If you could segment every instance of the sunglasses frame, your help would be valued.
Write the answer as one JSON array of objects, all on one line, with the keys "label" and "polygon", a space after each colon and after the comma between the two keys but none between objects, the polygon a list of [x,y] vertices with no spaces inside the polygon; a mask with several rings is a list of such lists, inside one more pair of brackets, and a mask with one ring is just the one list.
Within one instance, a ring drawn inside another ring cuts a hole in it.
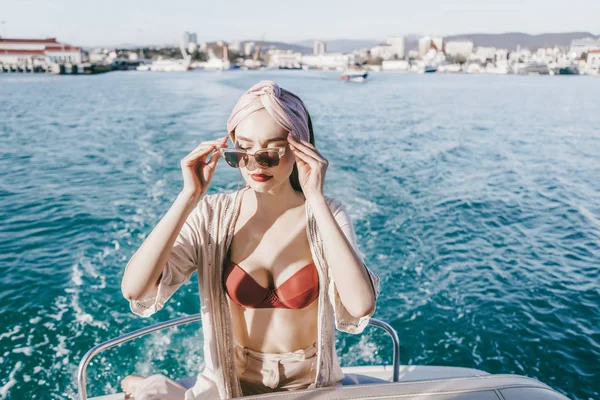
[{"label": "sunglasses frame", "polygon": [[[242,166],[241,165],[236,167],[231,165],[225,156],[225,153],[241,153],[247,156],[253,156],[256,163],[263,167],[269,168],[269,165],[264,165],[260,162],[256,156],[257,154],[274,151],[277,151],[280,161],[283,156],[287,147],[287,146],[274,148],[260,149],[253,153],[249,153],[247,150],[230,148],[219,148],[219,153],[224,157],[228,164],[233,168],[243,168],[248,165],[248,161],[246,161],[246,164]],[[277,166],[278,165],[270,166],[272,167]]]}]

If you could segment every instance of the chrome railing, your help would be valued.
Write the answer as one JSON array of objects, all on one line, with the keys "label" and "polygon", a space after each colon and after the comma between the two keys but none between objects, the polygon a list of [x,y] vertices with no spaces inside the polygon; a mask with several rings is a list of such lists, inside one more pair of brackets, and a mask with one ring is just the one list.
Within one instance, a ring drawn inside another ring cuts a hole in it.
[{"label": "chrome railing", "polygon": [[[93,357],[101,352],[126,342],[156,331],[201,320],[201,313],[193,315],[155,324],[144,328],[139,329],[95,346],[85,354],[79,364],[78,373],[78,396],[80,400],[87,400],[86,380],[86,370]],[[371,317],[369,324],[380,328],[384,330],[391,336],[393,343],[393,382],[398,382],[399,378],[400,362],[400,344],[398,334],[390,325],[383,321]]]}]

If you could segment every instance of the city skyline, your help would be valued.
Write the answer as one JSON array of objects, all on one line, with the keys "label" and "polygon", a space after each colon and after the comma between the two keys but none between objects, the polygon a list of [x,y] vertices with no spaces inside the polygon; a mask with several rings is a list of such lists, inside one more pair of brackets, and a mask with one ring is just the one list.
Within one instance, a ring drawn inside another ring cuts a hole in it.
[{"label": "city skyline", "polygon": [[[124,4],[113,0],[108,0],[101,4],[76,2],[71,0],[44,1],[40,0],[25,0],[6,3],[0,21],[0,34],[4,37],[56,37],[65,42],[83,46],[158,45],[176,42],[184,31],[196,32],[199,41],[230,40],[259,40],[264,34],[265,40],[293,43],[315,39],[331,40],[346,39],[384,40],[387,36],[419,34],[451,35],[455,34],[520,32],[532,34],[579,31],[587,31],[598,35],[595,13],[580,12],[594,7],[594,0],[573,0],[568,7],[549,4],[543,0],[506,1],[501,4],[489,1],[461,1],[450,4],[437,0],[422,4],[404,4],[388,1],[371,2],[366,8],[364,2],[344,1],[318,2],[314,0],[305,1],[301,10],[290,10],[289,5],[270,0],[257,3],[226,3],[202,5],[188,0],[180,1],[177,8],[156,0]],[[310,21],[310,26],[303,24],[303,20]],[[293,24],[288,16],[294,14]]]}]

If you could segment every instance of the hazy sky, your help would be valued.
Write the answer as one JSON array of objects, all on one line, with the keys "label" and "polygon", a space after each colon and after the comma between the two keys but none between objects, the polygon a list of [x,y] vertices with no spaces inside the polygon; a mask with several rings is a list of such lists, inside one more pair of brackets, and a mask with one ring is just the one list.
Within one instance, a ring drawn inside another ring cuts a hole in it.
[{"label": "hazy sky", "polygon": [[76,0],[0,0],[0,35],[7,37],[56,37],[60,40],[76,45],[160,44],[176,42],[184,30],[197,32],[199,41],[260,39],[265,33],[265,40],[293,42],[308,39],[368,39],[383,40],[387,36],[397,34],[432,34],[524,32],[534,34],[550,32],[589,31],[595,34],[600,33],[600,0],[474,0],[452,1],[430,0],[409,2],[400,0],[301,0],[292,8],[293,2],[284,0],[231,1],[221,0]]}]

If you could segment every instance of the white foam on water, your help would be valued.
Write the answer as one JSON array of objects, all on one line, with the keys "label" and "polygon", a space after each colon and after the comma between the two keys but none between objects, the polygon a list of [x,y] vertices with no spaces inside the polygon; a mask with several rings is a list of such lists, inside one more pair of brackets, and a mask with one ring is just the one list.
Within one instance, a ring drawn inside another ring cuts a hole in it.
[{"label": "white foam on water", "polygon": [[33,352],[34,348],[30,346],[28,346],[26,347],[14,348],[13,351],[15,353],[21,353],[27,356],[31,356],[31,355]]},{"label": "white foam on water", "polygon": [[81,286],[83,283],[82,279],[83,273],[80,271],[78,263],[74,263],[72,268],[72,272],[71,281],[77,286]]},{"label": "white foam on water", "polygon": [[70,352],[66,347],[66,336],[61,335],[57,335],[58,340],[59,344],[53,347],[53,349],[56,353],[55,354],[56,357],[67,356],[67,360],[68,359],[68,355]]},{"label": "white foam on water", "polygon": [[47,322],[42,325],[45,327],[50,331],[54,331],[56,330],[55,325],[53,322]]},{"label": "white foam on water", "polygon": [[29,321],[30,324],[36,324],[41,321],[41,317],[38,316],[38,317],[31,318]]},{"label": "white foam on water", "polygon": [[359,360],[372,364],[376,362],[375,356],[378,354],[378,347],[373,343],[369,341],[371,339],[366,335],[362,335],[359,342],[349,348],[347,354],[352,356],[351,364],[352,363]]},{"label": "white foam on water", "polygon": [[185,364],[185,371],[191,371],[195,376],[204,369],[205,363],[203,356],[203,335],[201,329],[201,325],[196,324],[197,329],[194,334],[185,336],[182,341],[182,346],[185,350],[186,357],[182,357]]},{"label": "white foam on water", "polygon": [[589,220],[599,229],[600,229],[600,219],[597,218],[591,211],[581,204],[578,204],[574,207],[577,208],[581,214]]},{"label": "white foam on water", "polygon": [[8,393],[11,387],[14,386],[17,382],[15,378],[16,372],[21,369],[22,363],[21,361],[18,361],[12,371],[9,373],[8,380],[1,388],[0,386],[0,399],[5,399],[8,395]]},{"label": "white foam on water", "polygon": [[56,314],[46,314],[49,316],[58,321],[61,321],[64,314],[68,309],[67,298],[64,296],[58,296],[55,302],[55,304],[58,309],[58,313]]},{"label": "white foam on water", "polygon": [[7,332],[0,334],[0,340],[6,337],[10,337],[20,331],[21,327],[20,325],[15,325],[12,329]]},{"label": "white foam on water", "polygon": [[[34,345],[35,348],[42,347],[49,343],[49,339],[47,335],[45,333],[44,336],[44,341]],[[28,343],[29,345],[29,341],[28,339]],[[31,334],[30,337],[32,337]]]},{"label": "white foam on water", "polygon": [[477,352],[477,350],[478,344],[475,344],[472,350],[472,355],[473,359],[475,362],[476,366],[480,365],[483,361],[483,358]]},{"label": "white foam on water", "polygon": [[164,196],[165,194],[166,180],[164,179],[159,179],[159,180],[155,182],[152,186],[150,190],[150,195],[153,200],[158,200]]}]

